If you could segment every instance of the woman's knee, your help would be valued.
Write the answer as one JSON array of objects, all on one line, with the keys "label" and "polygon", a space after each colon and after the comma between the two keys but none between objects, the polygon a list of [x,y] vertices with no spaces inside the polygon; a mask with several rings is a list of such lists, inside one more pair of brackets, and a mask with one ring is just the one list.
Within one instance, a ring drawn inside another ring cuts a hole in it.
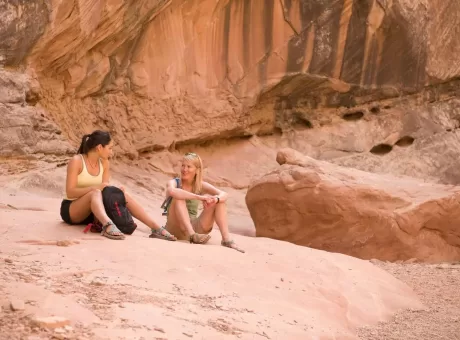
[{"label": "woman's knee", "polygon": [[124,190],[124,194],[126,203],[127,204],[131,202],[132,202],[136,203],[134,199],[125,191]]},{"label": "woman's knee", "polygon": [[93,189],[90,193],[91,198],[92,202],[94,200],[102,200],[102,193],[100,189]]},{"label": "woman's knee", "polygon": [[184,200],[174,198],[172,201],[171,205],[177,207],[186,207],[186,201]]}]

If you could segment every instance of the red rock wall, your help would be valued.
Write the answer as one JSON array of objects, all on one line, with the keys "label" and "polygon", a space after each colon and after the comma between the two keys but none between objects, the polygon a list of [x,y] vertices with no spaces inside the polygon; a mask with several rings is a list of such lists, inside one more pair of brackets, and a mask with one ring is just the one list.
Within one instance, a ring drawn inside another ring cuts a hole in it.
[{"label": "red rock wall", "polygon": [[[40,87],[37,91],[38,106],[45,108],[47,118],[62,130],[62,135],[75,145],[82,134],[95,128],[109,129],[115,136],[118,150],[134,157],[142,153],[224,138],[257,135],[276,134],[279,144],[292,147],[322,159],[336,159],[344,164],[374,171],[410,173],[410,167],[396,165],[387,169],[386,164],[394,164],[368,153],[381,143],[391,145],[407,135],[415,139],[414,146],[424,150],[417,160],[423,165],[431,166],[425,159],[440,154],[425,150],[430,138],[438,140],[433,131],[456,129],[456,105],[452,98],[460,96],[454,80],[460,73],[460,61],[455,57],[460,51],[460,2],[453,0],[353,0],[185,1],[149,0],[129,1],[80,0],[52,1],[48,7],[44,1],[29,2],[4,0],[0,6],[9,6],[10,16],[0,19],[0,37],[10,37],[0,43],[0,62],[27,72],[38,79]],[[448,106],[442,113],[448,117],[439,124],[431,104]],[[450,144],[460,145],[458,135],[448,135],[454,140]],[[398,154],[396,158],[411,161],[411,156]],[[432,166],[425,176],[435,175],[436,166]],[[405,123],[422,120],[423,124]]]}]

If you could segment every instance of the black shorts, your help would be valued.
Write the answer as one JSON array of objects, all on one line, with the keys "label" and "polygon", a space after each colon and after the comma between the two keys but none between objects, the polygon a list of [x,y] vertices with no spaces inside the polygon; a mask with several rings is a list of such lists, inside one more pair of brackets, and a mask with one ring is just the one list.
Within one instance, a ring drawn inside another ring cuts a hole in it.
[{"label": "black shorts", "polygon": [[61,203],[60,213],[62,220],[68,224],[73,225],[86,225],[93,222],[94,221],[94,217],[93,213],[90,213],[90,215],[82,221],[77,223],[72,222],[70,216],[70,205],[72,202],[72,200],[68,200],[64,199]]}]

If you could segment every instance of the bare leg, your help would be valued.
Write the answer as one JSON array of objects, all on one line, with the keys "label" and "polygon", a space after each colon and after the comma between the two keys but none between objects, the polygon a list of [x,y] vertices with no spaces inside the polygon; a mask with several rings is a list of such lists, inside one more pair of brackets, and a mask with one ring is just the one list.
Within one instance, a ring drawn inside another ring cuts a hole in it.
[{"label": "bare leg", "polygon": [[169,212],[168,221],[166,228],[168,231],[177,236],[181,239],[189,239],[192,235],[195,243],[204,243],[208,241],[210,237],[209,235],[204,235],[196,233],[192,226],[186,205],[185,200],[173,199],[169,208]]},{"label": "bare leg", "polygon": [[95,189],[79,198],[71,203],[69,210],[71,220],[75,223],[79,223],[86,219],[90,215],[91,211],[101,223],[105,224],[110,221],[110,220],[105,211],[102,200],[102,195],[100,190]]},{"label": "bare leg", "polygon": [[[81,222],[88,217],[91,211],[99,221],[105,226],[108,222],[112,222],[106,214],[102,199],[102,195],[101,190],[95,189],[72,202],[70,205],[69,210],[70,217],[73,222],[77,223]],[[120,231],[113,231],[112,234],[115,235],[123,235]]]},{"label": "bare leg", "polygon": [[192,224],[191,224],[185,200],[181,200],[173,199],[169,208],[169,213],[170,215],[168,221],[168,225],[170,221],[172,224],[177,225],[180,229],[185,235],[187,237],[189,237],[195,233]]},{"label": "bare leg", "polygon": [[201,227],[203,228],[203,233],[208,233],[213,229],[214,220],[219,228],[223,241],[230,241],[230,236],[228,228],[227,211],[225,202],[213,205],[204,209],[199,218]]},{"label": "bare leg", "polygon": [[[159,230],[161,227],[155,222],[151,216],[149,216],[139,203],[136,202],[130,195],[125,192],[125,196],[127,203],[127,207],[131,214],[136,218],[145,224],[150,228],[154,230]],[[177,238],[165,230],[163,228],[161,231],[161,235],[169,237],[175,240]]]},{"label": "bare leg", "polygon": [[205,208],[201,214],[199,218],[200,225],[204,233],[208,233],[213,229],[214,220],[219,228],[222,237],[221,245],[232,248],[244,253],[244,250],[236,246],[236,244],[231,240],[228,225],[227,211],[225,202],[221,202],[219,203]]}]

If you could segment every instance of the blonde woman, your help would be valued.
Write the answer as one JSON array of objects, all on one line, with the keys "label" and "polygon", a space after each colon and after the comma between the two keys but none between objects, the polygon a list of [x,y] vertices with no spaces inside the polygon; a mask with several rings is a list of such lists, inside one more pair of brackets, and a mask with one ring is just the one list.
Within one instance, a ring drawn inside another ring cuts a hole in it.
[{"label": "blonde woman", "polygon": [[[166,208],[167,219],[166,230],[179,239],[188,239],[190,243],[205,244],[210,238],[210,233],[215,221],[219,228],[222,238],[221,245],[227,247],[237,250],[244,253],[242,249],[238,248],[233,240],[231,240],[228,227],[226,204],[228,195],[225,192],[202,180],[203,172],[203,167],[201,158],[195,153],[186,153],[182,160],[181,171],[180,178],[176,178],[167,182],[166,193],[170,199]],[[198,216],[198,209],[200,200],[203,204],[203,212]]]}]

